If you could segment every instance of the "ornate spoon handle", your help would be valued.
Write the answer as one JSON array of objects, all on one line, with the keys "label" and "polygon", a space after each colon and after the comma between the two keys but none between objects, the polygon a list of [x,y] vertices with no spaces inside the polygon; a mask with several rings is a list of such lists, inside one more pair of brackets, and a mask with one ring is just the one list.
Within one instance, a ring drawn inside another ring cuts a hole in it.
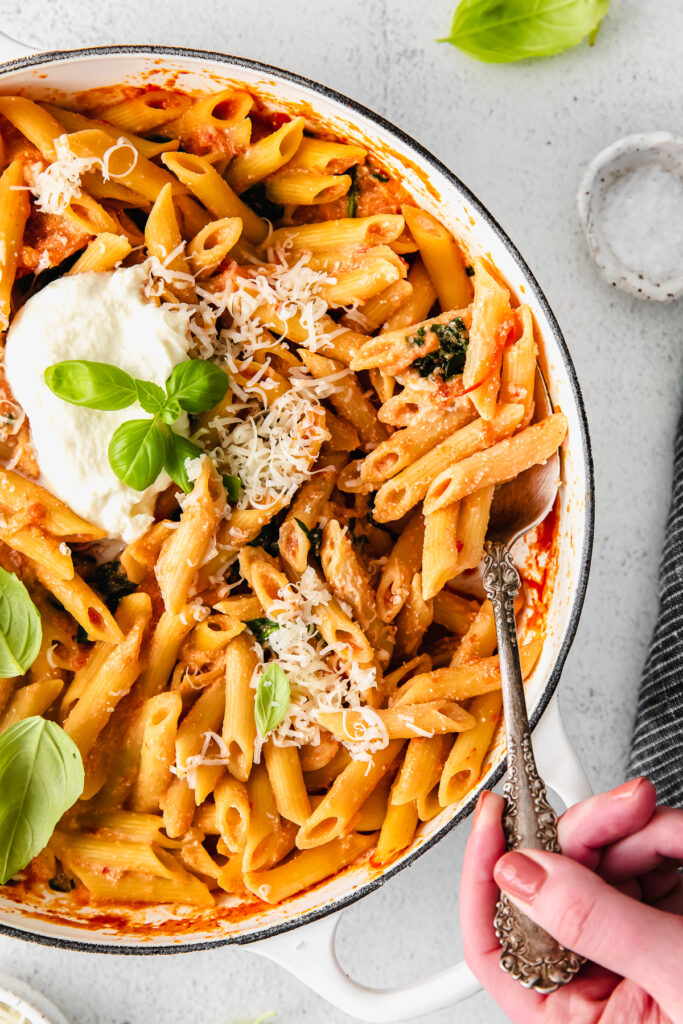
[{"label": "ornate spoon handle", "polygon": [[[520,586],[520,578],[505,544],[495,541],[486,544],[484,587],[493,607],[497,635],[506,733],[508,770],[504,788],[506,804],[503,826],[508,850],[523,847],[559,852],[557,837],[557,817],[547,798],[545,786],[538,772],[533,754],[516,633],[514,601]],[[498,901],[494,925],[502,946],[501,967],[527,988],[532,988],[541,993],[550,993],[573,978],[584,959],[565,948],[514,906],[504,894]]]}]

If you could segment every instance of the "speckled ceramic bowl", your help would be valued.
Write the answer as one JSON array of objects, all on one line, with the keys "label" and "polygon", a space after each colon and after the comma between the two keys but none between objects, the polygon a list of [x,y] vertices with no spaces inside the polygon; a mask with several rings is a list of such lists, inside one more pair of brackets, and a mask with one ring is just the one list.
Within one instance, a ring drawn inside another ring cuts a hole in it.
[{"label": "speckled ceramic bowl", "polygon": [[[273,109],[304,114],[310,124],[361,143],[380,156],[382,163],[400,175],[408,191],[462,239],[468,252],[489,256],[519,301],[529,303],[536,321],[541,361],[553,402],[568,417],[569,429],[563,448],[563,481],[556,519],[554,581],[546,615],[544,650],[527,684],[527,699],[538,764],[551,787],[569,804],[587,795],[587,782],[565,736],[553,697],[577,626],[587,581],[593,530],[593,478],[587,427],[578,381],[561,331],[529,267],[495,220],[458,178],[420,145],[384,119],[346,97],[292,73],[240,58],[179,48],[144,46],[114,46],[25,56],[0,64],[0,92],[56,99],[89,89],[122,83],[164,86],[170,82],[189,92],[214,92],[233,84],[248,89]],[[56,893],[34,894],[6,888],[0,900],[0,933],[84,951],[144,954],[180,952],[255,941],[254,951],[277,961],[342,1009],[363,1019],[395,1022],[429,1012],[472,993],[478,986],[463,962],[413,987],[388,992],[367,990],[347,977],[334,955],[334,934],[342,908],[371,892],[416,859],[472,812],[480,789],[494,787],[506,768],[503,736],[498,737],[477,790],[421,826],[413,842],[400,858],[382,870],[365,861],[275,907],[257,906],[226,897],[216,909],[179,907],[76,906],[70,897]],[[11,45],[0,38],[0,60],[11,57]]]},{"label": "speckled ceramic bowl", "polygon": [[604,217],[606,200],[611,188],[623,175],[649,165],[658,165],[683,177],[683,138],[667,132],[653,132],[629,135],[620,139],[599,153],[587,168],[577,194],[578,209],[589,249],[604,279],[612,285],[638,298],[666,302],[679,298],[683,293],[683,265],[677,273],[664,278],[637,272],[625,265],[611,248],[606,234]]},{"label": "speckled ceramic bowl", "polygon": [[0,1005],[8,1008],[22,1015],[28,1024],[68,1024],[67,1020],[58,1009],[41,994],[22,981],[0,973]]}]

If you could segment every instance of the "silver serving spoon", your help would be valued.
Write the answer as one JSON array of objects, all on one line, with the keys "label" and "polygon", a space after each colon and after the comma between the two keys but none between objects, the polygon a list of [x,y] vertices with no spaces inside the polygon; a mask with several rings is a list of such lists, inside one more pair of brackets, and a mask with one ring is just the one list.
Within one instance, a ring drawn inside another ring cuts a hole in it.
[{"label": "silver serving spoon", "polygon": [[[507,773],[504,789],[506,804],[503,825],[508,850],[523,847],[559,852],[557,836],[557,817],[547,798],[545,785],[538,772],[533,753],[517,642],[514,603],[520,587],[520,578],[511,558],[510,549],[514,543],[543,520],[554,505],[560,480],[560,455],[556,453],[543,465],[535,465],[516,478],[496,488],[487,535],[483,585],[494,611],[500,665],[507,749]],[[493,920],[501,944],[501,967],[526,987],[548,994],[571,980],[583,962],[582,958],[565,948],[514,906],[502,893]],[[535,420],[543,419],[554,410],[541,372],[537,368],[535,384]]]}]

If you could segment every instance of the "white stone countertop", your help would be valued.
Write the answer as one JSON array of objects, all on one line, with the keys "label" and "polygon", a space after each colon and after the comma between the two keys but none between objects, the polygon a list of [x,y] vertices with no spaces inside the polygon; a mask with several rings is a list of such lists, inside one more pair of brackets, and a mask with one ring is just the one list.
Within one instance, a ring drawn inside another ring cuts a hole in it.
[{"label": "white stone countertop", "polygon": [[[281,0],[164,0],[0,0],[0,28],[25,42],[47,49],[102,43],[151,42],[213,49],[268,62],[330,85],[389,118],[451,167],[492,212],[522,251],[554,309],[573,355],[586,402],[596,463],[597,523],[592,570],[583,617],[561,683],[561,705],[570,735],[596,790],[623,780],[638,684],[656,611],[657,569],[669,499],[673,437],[680,405],[683,362],[681,304],[661,305],[634,300],[602,283],[589,259],[576,213],[575,194],[585,165],[601,148],[626,133],[661,129],[682,133],[681,70],[683,63],[683,6],[679,0],[615,0],[593,48],[584,46],[551,59],[517,65],[483,65],[434,40],[447,33],[456,0]],[[278,968],[238,948],[168,957],[101,957],[38,947],[4,938],[0,940],[0,968],[34,984],[56,1002],[74,1024],[238,1024],[274,1009],[277,1024],[342,1024],[349,1021]],[[346,914],[340,929],[339,951],[343,964],[357,978],[371,985],[405,984],[450,964],[460,952],[457,904],[459,870],[467,829],[463,827]],[[500,1024],[507,1019],[484,993],[461,1005],[421,1019],[432,1024]]]}]

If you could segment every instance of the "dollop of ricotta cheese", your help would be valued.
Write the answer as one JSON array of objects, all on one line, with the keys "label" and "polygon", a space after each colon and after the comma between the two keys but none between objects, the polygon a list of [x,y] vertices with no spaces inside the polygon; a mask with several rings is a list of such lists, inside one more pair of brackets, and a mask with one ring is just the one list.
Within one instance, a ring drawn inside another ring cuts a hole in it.
[{"label": "dollop of ricotta cheese", "polygon": [[[84,273],[57,279],[30,298],[15,319],[7,335],[4,363],[6,377],[13,393],[29,418],[33,443],[41,474],[41,483],[82,516],[128,544],[139,537],[151,524],[156,495],[172,482],[165,472],[144,492],[135,491],[117,479],[108,461],[108,443],[117,426],[128,420],[149,417],[137,403],[119,411],[99,411],[72,405],[53,394],[44,382],[44,369],[56,362],[79,359],[104,362],[120,367],[131,375],[163,386],[174,367],[188,358],[187,317],[181,312],[156,305],[143,296],[146,273],[140,266],[107,272]],[[186,414],[173,427],[187,434]]]}]

